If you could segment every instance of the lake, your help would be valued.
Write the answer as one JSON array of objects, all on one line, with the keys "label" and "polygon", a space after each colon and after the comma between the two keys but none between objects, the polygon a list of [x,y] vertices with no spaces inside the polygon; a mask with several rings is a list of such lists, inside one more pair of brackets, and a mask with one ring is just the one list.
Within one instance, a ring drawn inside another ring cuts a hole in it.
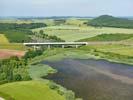
[{"label": "lake", "polygon": [[46,77],[44,77],[57,83],[65,87],[66,88],[71,90],[75,92],[77,98],[78,97],[83,98],[83,100],[133,100],[133,67],[132,65],[120,64],[111,62],[104,60],[84,59],[64,59],[60,61],[45,61],[42,63],[49,65],[54,68],[58,70],[58,72],[54,74],[49,75]]}]

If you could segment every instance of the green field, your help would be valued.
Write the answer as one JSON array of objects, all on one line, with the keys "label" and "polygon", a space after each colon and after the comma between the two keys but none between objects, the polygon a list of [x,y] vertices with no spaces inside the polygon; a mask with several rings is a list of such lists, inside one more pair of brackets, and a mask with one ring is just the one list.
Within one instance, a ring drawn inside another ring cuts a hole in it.
[{"label": "green field", "polygon": [[0,34],[0,49],[5,49],[18,50],[26,50],[27,46],[26,48],[22,43],[10,43],[4,34]]},{"label": "green field", "polygon": [[128,40],[129,38],[129,40],[133,38],[133,34],[100,34],[102,35],[98,35],[94,37],[84,39],[78,40],[81,41],[117,41]]},{"label": "green field", "polygon": [[[116,43],[116,45],[114,44],[110,45],[112,44],[108,45],[109,44],[102,45],[104,44],[100,45],[101,44],[97,45],[85,46],[83,48],[86,48],[91,49],[95,49],[99,51],[108,52],[109,52],[122,55],[131,56],[133,57],[133,46],[117,45]],[[86,50],[84,49],[83,50],[85,50],[86,52],[87,49]],[[82,48],[81,46],[81,51],[82,49]]]},{"label": "green field", "polygon": [[10,83],[2,85],[0,85],[0,94],[1,92],[0,96],[2,93],[7,95],[10,96],[16,100],[65,100],[65,97],[62,96],[57,93],[57,91],[50,89],[48,85],[48,82],[42,81],[27,81],[23,82],[18,82]]},{"label": "green field", "polygon": [[98,44],[100,45],[92,45],[84,47],[81,48],[83,48],[87,50],[87,49],[91,48],[95,49],[99,51],[105,52],[109,52],[117,54],[129,56],[133,56],[133,46],[117,45],[114,44],[110,45],[112,44],[108,45],[109,44],[102,45]]},{"label": "green field", "polygon": [[133,34],[133,29],[116,28],[105,27],[101,28],[96,28],[88,26],[89,27],[85,26],[79,27],[77,26],[67,25],[64,25],[60,26],[53,26],[42,28],[33,29],[32,31],[35,32],[39,32],[40,30],[44,30],[45,33],[51,35],[55,35],[66,41],[76,41],[87,38],[93,37],[100,34],[114,34],[118,33],[127,34]]},{"label": "green field", "polygon": [[29,39],[29,34],[26,32],[13,30],[7,30],[9,31],[4,31],[4,33],[8,40],[13,43],[22,43],[24,41],[28,41]]}]

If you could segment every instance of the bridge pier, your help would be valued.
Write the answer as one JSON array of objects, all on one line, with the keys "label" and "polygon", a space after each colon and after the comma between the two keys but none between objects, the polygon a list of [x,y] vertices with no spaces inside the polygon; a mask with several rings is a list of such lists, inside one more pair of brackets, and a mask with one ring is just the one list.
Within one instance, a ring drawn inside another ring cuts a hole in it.
[{"label": "bridge pier", "polygon": [[76,45],[76,47],[77,49],[79,45]]},{"label": "bridge pier", "polygon": [[52,46],[48,45],[48,49],[52,48],[50,47]]},{"label": "bridge pier", "polygon": [[62,48],[65,48],[64,44],[63,46],[62,44]]},{"label": "bridge pier", "polygon": [[33,49],[34,47],[34,52],[36,50],[36,46],[34,44]]}]

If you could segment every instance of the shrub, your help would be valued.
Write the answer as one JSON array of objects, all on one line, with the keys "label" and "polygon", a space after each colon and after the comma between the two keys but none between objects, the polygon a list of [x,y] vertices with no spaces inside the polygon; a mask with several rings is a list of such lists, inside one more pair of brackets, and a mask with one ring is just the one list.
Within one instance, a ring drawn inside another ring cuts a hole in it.
[{"label": "shrub", "polygon": [[21,81],[22,79],[21,75],[20,74],[16,74],[15,76],[14,74],[14,81]]}]

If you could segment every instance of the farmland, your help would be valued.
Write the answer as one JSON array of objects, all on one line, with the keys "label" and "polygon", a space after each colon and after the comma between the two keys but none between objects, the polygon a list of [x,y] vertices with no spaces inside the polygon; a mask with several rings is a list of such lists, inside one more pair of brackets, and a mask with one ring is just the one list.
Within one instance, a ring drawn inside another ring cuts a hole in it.
[{"label": "farmland", "polygon": [[121,41],[126,40],[130,39],[128,40],[132,39],[133,35],[133,34],[102,34],[89,38],[78,40],[81,41],[102,41],[106,42],[107,41]]},{"label": "farmland", "polygon": [[[102,60],[114,62],[121,63],[127,64],[132,65],[133,63],[133,29],[120,28],[110,27],[95,27],[85,24],[86,22],[90,23],[91,19],[83,19],[69,18],[67,19],[26,19],[6,20],[5,22],[0,20],[0,23],[9,23],[7,24],[0,24],[5,28],[1,28],[0,40],[2,40],[0,43],[0,56],[1,64],[5,63],[1,71],[4,72],[0,74],[1,78],[0,92],[0,96],[8,100],[12,99],[19,100],[42,100],[42,98],[46,100],[75,100],[77,97],[82,98],[82,96],[77,95],[75,91],[67,90],[68,88],[61,84],[57,84],[46,79],[45,77],[58,74],[58,70],[55,66],[51,66],[43,63],[42,61],[47,63],[51,61],[55,63],[56,62],[61,61],[61,65],[63,61],[64,61],[63,65],[66,64],[65,67],[66,68],[67,63],[63,59],[68,59],[69,63],[77,61],[71,59],[96,59],[96,61]],[[64,41],[85,41],[93,43],[86,46],[82,46],[78,48],[73,48],[69,47],[63,48],[53,47],[51,45],[51,49],[47,49],[46,47],[42,47],[34,51],[31,47],[27,47],[23,45],[23,42],[59,42]],[[78,68],[83,67],[80,64],[84,67],[89,67],[86,65],[79,63]],[[13,69],[8,71],[11,73],[7,75],[8,68],[8,67]],[[72,63],[72,67],[76,67],[76,63]],[[17,56],[20,58],[9,58],[13,56]],[[7,63],[4,62],[5,58],[7,59]],[[105,73],[110,76],[112,76],[112,74]],[[4,67],[7,68],[7,71],[5,71]],[[9,62],[12,66],[9,66],[8,64]],[[65,69],[66,73],[69,71]],[[43,25],[47,25],[44,28]],[[103,67],[105,62],[103,61]],[[60,79],[62,81],[62,75]],[[11,77],[6,77],[6,75],[9,76]],[[95,98],[97,100],[101,100],[99,99]],[[8,25],[8,27],[4,26]],[[3,81],[5,82],[3,85]],[[18,67],[13,66],[15,65]],[[72,70],[75,71],[77,70]],[[101,82],[100,78],[99,79]],[[125,78],[124,81],[125,83]],[[82,87],[77,87],[80,88]],[[95,91],[94,94],[95,96]]]},{"label": "farmland", "polygon": [[133,10],[133,0],[64,0],[0,0],[0,72],[0,100],[133,100]]},{"label": "farmland", "polygon": [[1,39],[0,46],[0,59],[8,58],[12,56],[16,56],[21,57],[25,54],[26,47],[22,44],[18,43],[10,43],[9,41],[4,34],[0,34],[0,41]]},{"label": "farmland", "polygon": [[82,39],[87,38],[93,37],[100,34],[114,34],[118,33],[127,34],[133,34],[133,29],[116,28],[111,28],[105,27],[101,28],[97,28],[89,26],[87,27],[88,26],[77,27],[79,26],[75,26],[69,25],[71,26],[66,25],[62,26],[64,25],[60,26],[51,26],[44,28],[33,29],[32,31],[35,32],[39,32],[39,30],[44,30],[46,34],[53,35],[55,35],[66,41],[77,41]]},{"label": "farmland", "polygon": [[26,51],[14,50],[9,49],[11,50],[8,49],[10,48],[6,49],[8,48],[4,49],[0,49],[0,59],[11,58],[9,57],[16,56],[20,57],[24,56],[25,52]]},{"label": "farmland", "polygon": [[7,38],[6,38],[4,34],[0,34],[0,40],[1,40],[0,44],[8,44],[9,42]]}]

